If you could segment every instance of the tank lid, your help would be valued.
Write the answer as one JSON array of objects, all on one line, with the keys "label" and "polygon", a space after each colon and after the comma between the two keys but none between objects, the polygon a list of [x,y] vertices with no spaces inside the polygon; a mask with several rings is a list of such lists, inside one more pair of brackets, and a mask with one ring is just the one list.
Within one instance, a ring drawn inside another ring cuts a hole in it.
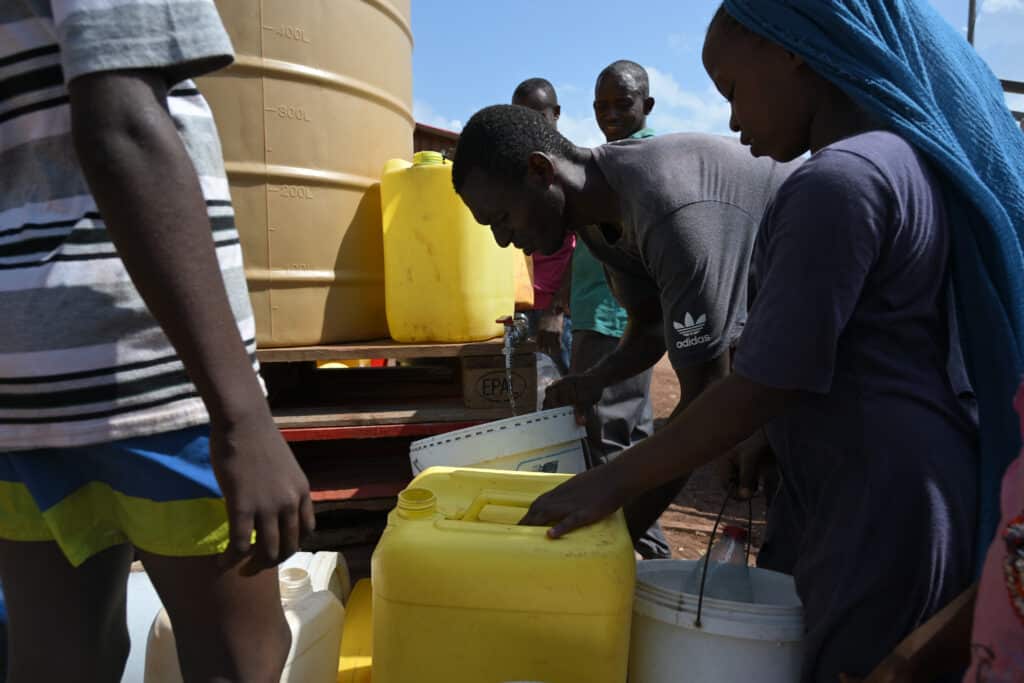
[{"label": "tank lid", "polygon": [[414,154],[414,166],[443,165],[446,161],[444,155],[439,152],[433,151],[421,151]]}]

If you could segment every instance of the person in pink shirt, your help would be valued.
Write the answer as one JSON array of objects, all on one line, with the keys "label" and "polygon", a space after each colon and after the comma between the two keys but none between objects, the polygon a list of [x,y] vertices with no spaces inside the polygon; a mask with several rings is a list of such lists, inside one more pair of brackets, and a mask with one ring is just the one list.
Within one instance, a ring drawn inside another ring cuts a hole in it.
[{"label": "person in pink shirt", "polygon": [[[571,260],[575,246],[575,235],[569,232],[561,248],[551,256],[536,252],[532,254],[534,283],[534,309],[528,312],[531,335],[536,336],[539,348],[553,359],[563,374],[568,371],[571,355],[571,324],[567,308]],[[530,78],[519,84],[513,93],[512,104],[526,107],[541,113],[552,127],[557,128],[560,111],[556,91],[548,80],[541,78]]]},{"label": "person in pink shirt", "polygon": [[552,357],[563,374],[568,371],[571,355],[571,322],[567,305],[568,296],[567,283],[572,256],[575,246],[575,235],[570,233],[559,251],[550,256],[535,252],[532,256],[534,272],[534,309],[529,315],[541,351]]}]

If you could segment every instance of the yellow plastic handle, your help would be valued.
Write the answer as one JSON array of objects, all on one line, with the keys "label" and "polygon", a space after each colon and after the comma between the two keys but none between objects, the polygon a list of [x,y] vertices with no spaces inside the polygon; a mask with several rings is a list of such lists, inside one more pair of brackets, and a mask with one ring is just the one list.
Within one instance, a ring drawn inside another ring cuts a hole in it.
[{"label": "yellow plastic handle", "polygon": [[411,168],[413,164],[411,162],[404,159],[391,159],[386,162],[383,170],[383,174],[387,174]]},{"label": "yellow plastic handle", "polygon": [[471,522],[479,521],[479,516],[482,510],[489,505],[512,507],[529,508],[536,498],[537,494],[532,494],[494,490],[484,490],[478,494],[461,518],[461,521]]}]

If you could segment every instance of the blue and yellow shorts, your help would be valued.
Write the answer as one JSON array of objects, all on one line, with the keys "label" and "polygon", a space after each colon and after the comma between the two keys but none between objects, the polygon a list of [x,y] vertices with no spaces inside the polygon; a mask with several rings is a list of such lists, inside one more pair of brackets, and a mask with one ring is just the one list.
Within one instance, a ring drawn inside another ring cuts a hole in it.
[{"label": "blue and yellow shorts", "polygon": [[173,432],[81,447],[0,453],[0,539],[15,541],[56,541],[72,565],[78,566],[92,556],[112,546],[128,543],[151,554],[180,557],[221,553],[228,545],[228,528],[225,505],[210,463],[209,429],[206,425]]}]

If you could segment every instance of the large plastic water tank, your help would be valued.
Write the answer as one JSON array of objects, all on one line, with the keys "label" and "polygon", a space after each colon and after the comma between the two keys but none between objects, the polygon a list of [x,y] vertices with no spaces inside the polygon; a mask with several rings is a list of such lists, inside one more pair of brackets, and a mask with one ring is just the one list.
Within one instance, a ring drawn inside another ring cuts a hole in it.
[{"label": "large plastic water tank", "polygon": [[230,68],[201,80],[198,85],[212,107],[221,136],[261,346],[292,346],[386,337],[379,179],[385,160],[411,157],[413,138],[410,0],[215,0],[234,45],[237,60]]}]

